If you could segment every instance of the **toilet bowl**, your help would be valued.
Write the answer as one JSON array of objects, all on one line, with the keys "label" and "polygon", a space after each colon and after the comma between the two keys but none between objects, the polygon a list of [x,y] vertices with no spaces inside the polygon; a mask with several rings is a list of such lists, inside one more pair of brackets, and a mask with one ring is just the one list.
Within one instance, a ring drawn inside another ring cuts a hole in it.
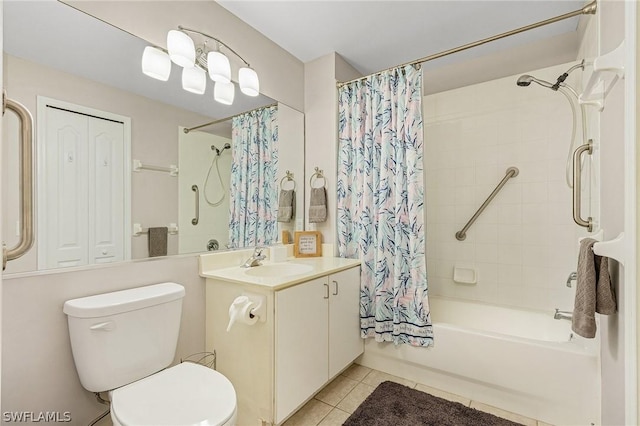
[{"label": "toilet bowl", "polygon": [[82,387],[91,392],[109,392],[111,403],[111,419],[115,426],[234,426],[237,414],[235,391],[230,381],[219,372],[199,364],[186,362],[167,368],[174,361],[179,331],[182,303],[185,292],[184,287],[175,283],[163,283],[66,301],[63,310],[67,315],[72,353]]},{"label": "toilet bowl", "polygon": [[236,414],[236,395],[231,382],[222,374],[201,365],[185,362],[110,392],[111,404],[111,416],[114,426],[170,425],[174,426],[197,425],[231,426],[235,424]]}]

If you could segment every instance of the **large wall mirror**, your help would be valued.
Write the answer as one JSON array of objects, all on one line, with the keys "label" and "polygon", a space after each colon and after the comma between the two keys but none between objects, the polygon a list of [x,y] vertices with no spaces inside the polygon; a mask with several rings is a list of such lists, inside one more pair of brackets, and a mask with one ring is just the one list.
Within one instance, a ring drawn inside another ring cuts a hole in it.
[{"label": "large wall mirror", "polygon": [[[275,184],[276,194],[265,215],[277,215],[279,189],[296,188],[294,215],[287,221],[277,221],[277,236],[301,228],[303,223],[304,130],[302,113],[266,96],[249,97],[237,90],[233,105],[223,105],[213,100],[213,85],[210,81],[204,96],[182,90],[180,68],[174,64],[168,82],[150,79],[141,72],[141,56],[147,42],[60,2],[50,1],[4,2],[4,21],[3,84],[8,96],[26,106],[33,113],[36,132],[36,243],[27,256],[7,264],[6,274],[113,262],[150,257],[148,228],[168,227],[167,254],[172,255],[242,247],[243,243],[230,240],[233,187],[239,179],[234,161],[238,146],[241,117],[268,110],[276,117],[277,131],[273,139],[277,152],[266,173]],[[18,122],[11,112],[3,117],[2,187],[3,201],[2,221],[4,242],[9,246],[15,243],[20,228],[18,210]],[[183,131],[211,122],[215,123],[187,132]]]}]

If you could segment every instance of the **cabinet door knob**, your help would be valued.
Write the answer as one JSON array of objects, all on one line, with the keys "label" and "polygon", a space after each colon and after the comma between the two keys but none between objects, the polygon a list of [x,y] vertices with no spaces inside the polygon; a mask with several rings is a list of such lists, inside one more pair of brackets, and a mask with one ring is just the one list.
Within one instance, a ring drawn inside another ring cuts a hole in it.
[{"label": "cabinet door knob", "polygon": [[325,296],[322,298],[327,299],[329,298],[329,285],[326,283],[322,284],[325,286],[326,292]]},{"label": "cabinet door knob", "polygon": [[335,287],[335,291],[333,293],[334,297],[336,295],[338,295],[338,282],[334,280],[335,281],[331,281],[334,283]]}]

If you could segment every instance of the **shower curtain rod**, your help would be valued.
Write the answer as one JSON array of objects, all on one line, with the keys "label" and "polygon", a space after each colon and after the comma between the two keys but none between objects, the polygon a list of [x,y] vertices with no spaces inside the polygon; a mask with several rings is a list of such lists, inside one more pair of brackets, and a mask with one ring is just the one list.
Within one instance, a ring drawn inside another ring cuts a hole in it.
[{"label": "shower curtain rod", "polygon": [[491,42],[530,30],[560,21],[573,17],[585,14],[595,14],[597,9],[597,2],[595,0],[580,9],[535,23],[496,35],[463,45],[431,55],[409,62],[382,70],[371,74],[344,82],[337,82],[338,87],[374,76],[393,69],[404,67],[410,65],[416,65],[446,56],[466,50]]},{"label": "shower curtain rod", "polygon": [[225,118],[219,119],[199,125],[194,127],[188,128],[183,129],[184,133],[187,134],[191,131],[199,129],[220,123],[241,115],[260,109],[273,107],[278,105],[277,101],[275,103],[245,111]]}]

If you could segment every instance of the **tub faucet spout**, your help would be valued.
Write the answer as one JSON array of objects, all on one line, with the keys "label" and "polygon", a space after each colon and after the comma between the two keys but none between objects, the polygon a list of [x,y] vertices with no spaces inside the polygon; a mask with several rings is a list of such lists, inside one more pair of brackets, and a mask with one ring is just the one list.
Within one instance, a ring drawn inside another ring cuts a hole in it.
[{"label": "tub faucet spout", "polygon": [[559,320],[561,319],[572,320],[572,318],[573,312],[569,311],[562,311],[557,308],[555,310],[554,319]]}]

